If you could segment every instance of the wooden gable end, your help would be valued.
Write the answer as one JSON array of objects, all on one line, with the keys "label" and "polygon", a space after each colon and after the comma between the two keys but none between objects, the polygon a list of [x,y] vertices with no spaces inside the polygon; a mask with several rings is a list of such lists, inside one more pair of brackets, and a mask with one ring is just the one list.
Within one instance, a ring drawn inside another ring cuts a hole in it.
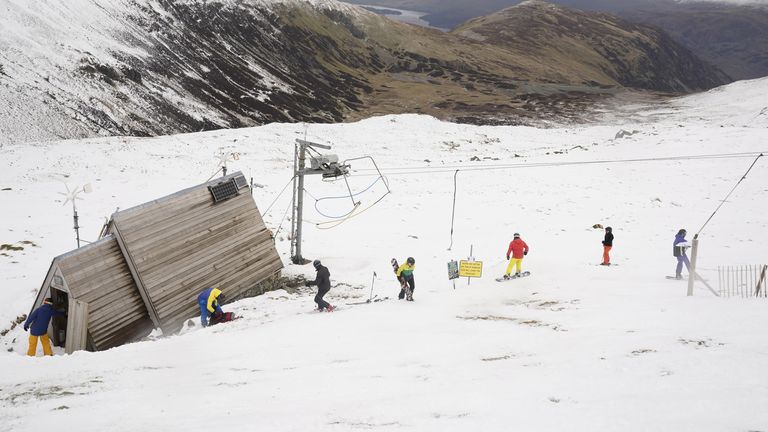
[{"label": "wooden gable end", "polygon": [[116,240],[113,236],[108,236],[98,241],[56,258],[57,266],[65,281],[71,302],[76,301],[86,303],[88,311],[87,328],[93,348],[97,350],[103,350],[136,340],[150,333],[154,326],[147,313],[147,309],[128,268]]},{"label": "wooden gable end", "polygon": [[184,320],[199,315],[196,297],[205,287],[218,286],[229,299],[243,297],[260,282],[272,276],[283,267],[274,245],[271,232],[267,229],[246,185],[234,197],[215,203],[208,187],[242,174],[236,173],[230,176],[189,189],[113,215],[112,231],[119,239],[125,255],[137,275],[139,289],[143,290],[162,329],[166,333],[178,330]]}]

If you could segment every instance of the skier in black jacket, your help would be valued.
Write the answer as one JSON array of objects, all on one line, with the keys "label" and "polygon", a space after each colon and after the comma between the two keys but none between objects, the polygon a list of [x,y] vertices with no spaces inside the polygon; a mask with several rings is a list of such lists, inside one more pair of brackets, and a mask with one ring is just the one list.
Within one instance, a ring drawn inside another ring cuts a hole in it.
[{"label": "skier in black jacket", "polygon": [[308,287],[315,285],[318,285],[318,292],[315,297],[314,301],[317,303],[319,312],[325,310],[329,312],[333,311],[334,307],[327,302],[323,300],[323,296],[329,292],[330,288],[330,274],[328,268],[322,265],[320,260],[314,260],[313,265],[317,272],[316,280],[312,281],[306,281],[305,284]]},{"label": "skier in black jacket", "polygon": [[603,262],[600,264],[606,266],[612,265],[610,263],[610,257],[609,252],[611,251],[614,238],[611,227],[605,227],[605,236],[602,242],[604,249],[603,258]]}]

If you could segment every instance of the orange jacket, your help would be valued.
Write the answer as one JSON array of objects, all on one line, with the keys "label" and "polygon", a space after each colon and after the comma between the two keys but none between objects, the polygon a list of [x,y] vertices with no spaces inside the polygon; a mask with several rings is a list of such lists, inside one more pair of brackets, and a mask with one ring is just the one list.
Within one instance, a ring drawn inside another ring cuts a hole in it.
[{"label": "orange jacket", "polygon": [[512,257],[516,259],[522,259],[529,249],[527,244],[520,238],[515,238],[510,244],[507,253],[508,258],[511,252],[512,253]]}]

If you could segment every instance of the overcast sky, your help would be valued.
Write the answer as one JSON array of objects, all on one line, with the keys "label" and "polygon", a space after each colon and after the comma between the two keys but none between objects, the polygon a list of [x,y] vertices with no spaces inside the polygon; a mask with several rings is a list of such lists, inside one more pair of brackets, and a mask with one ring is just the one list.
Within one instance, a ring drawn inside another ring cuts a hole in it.
[{"label": "overcast sky", "polygon": [[721,3],[736,4],[753,4],[768,5],[768,0],[678,0],[679,3],[703,2]]}]

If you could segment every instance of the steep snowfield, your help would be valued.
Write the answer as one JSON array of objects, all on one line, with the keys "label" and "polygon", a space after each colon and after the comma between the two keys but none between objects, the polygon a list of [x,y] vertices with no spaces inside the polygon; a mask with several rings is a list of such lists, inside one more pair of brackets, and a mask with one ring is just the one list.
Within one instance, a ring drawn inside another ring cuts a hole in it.
[{"label": "steep snowfield", "polygon": [[[107,2],[91,0],[43,0],[39,1],[2,0],[0,7],[0,144],[8,143],[127,134],[154,136],[159,131],[196,131],[221,126],[251,124],[256,120],[290,119],[296,105],[311,104],[302,85],[310,80],[295,80],[303,69],[292,63],[292,55],[301,55],[282,33],[282,26],[269,16],[287,10],[295,12],[338,11],[350,18],[373,15],[359,7],[331,0],[260,0],[207,2],[199,0],[163,2],[152,0],[122,0]],[[327,96],[321,84],[311,84],[314,98]],[[270,107],[270,97],[276,97],[285,110],[282,114]],[[325,114],[318,108],[315,115]]]},{"label": "steep snowfield", "polygon": [[[83,238],[93,240],[106,215],[204,181],[216,170],[215,154],[221,151],[240,153],[228,167],[255,179],[254,198],[263,213],[290,178],[295,137],[330,144],[341,159],[372,155],[387,176],[392,193],[370,208],[387,191],[381,181],[357,197],[365,211],[335,227],[317,212],[308,198],[303,255],[324,260],[336,285],[327,298],[341,309],[331,314],[312,313],[312,291],[276,292],[226,306],[245,318],[234,323],[133,344],[102,352],[32,359],[24,356],[26,334],[17,327],[0,341],[9,351],[0,355],[0,429],[22,431],[49,428],[126,431],[155,429],[179,431],[233,428],[240,430],[395,430],[680,431],[767,430],[768,354],[766,299],[717,298],[699,283],[693,297],[685,297],[686,284],[664,278],[675,270],[670,244],[679,227],[696,233],[753,161],[755,156],[569,165],[573,163],[768,151],[764,95],[768,79],[740,83],[661,106],[629,109],[597,125],[572,128],[478,127],[445,123],[417,115],[379,117],[352,124],[321,125],[271,124],[264,127],[145,139],[115,138],[0,146],[0,206],[3,216],[2,243],[24,246],[0,256],[4,300],[0,305],[0,323],[27,312],[52,258],[74,247],[71,204],[62,205],[63,179],[72,187],[90,182],[95,190],[78,203]],[[767,160],[763,157],[702,232],[699,264],[703,276],[717,288],[717,265],[768,264]],[[504,272],[506,248],[513,232],[520,232],[532,249],[523,264],[533,276],[500,285],[492,279]],[[343,214],[352,208],[344,183],[307,180],[308,197],[343,197],[317,203],[322,214]],[[388,259],[416,257],[416,302],[400,302]],[[282,219],[291,198],[287,190],[265,216],[287,264],[289,221]],[[470,250],[484,265],[482,279],[447,281],[446,261],[468,257]],[[376,181],[369,162],[355,160],[349,186],[358,193]],[[614,227],[613,268],[600,267],[602,231],[591,228],[597,223]],[[374,271],[377,275],[372,292],[389,300],[372,304],[346,305],[368,298]],[[457,168],[456,219],[451,251],[450,222]],[[285,274],[314,275],[311,266],[287,265]],[[616,139],[620,129],[631,135]]]}]

